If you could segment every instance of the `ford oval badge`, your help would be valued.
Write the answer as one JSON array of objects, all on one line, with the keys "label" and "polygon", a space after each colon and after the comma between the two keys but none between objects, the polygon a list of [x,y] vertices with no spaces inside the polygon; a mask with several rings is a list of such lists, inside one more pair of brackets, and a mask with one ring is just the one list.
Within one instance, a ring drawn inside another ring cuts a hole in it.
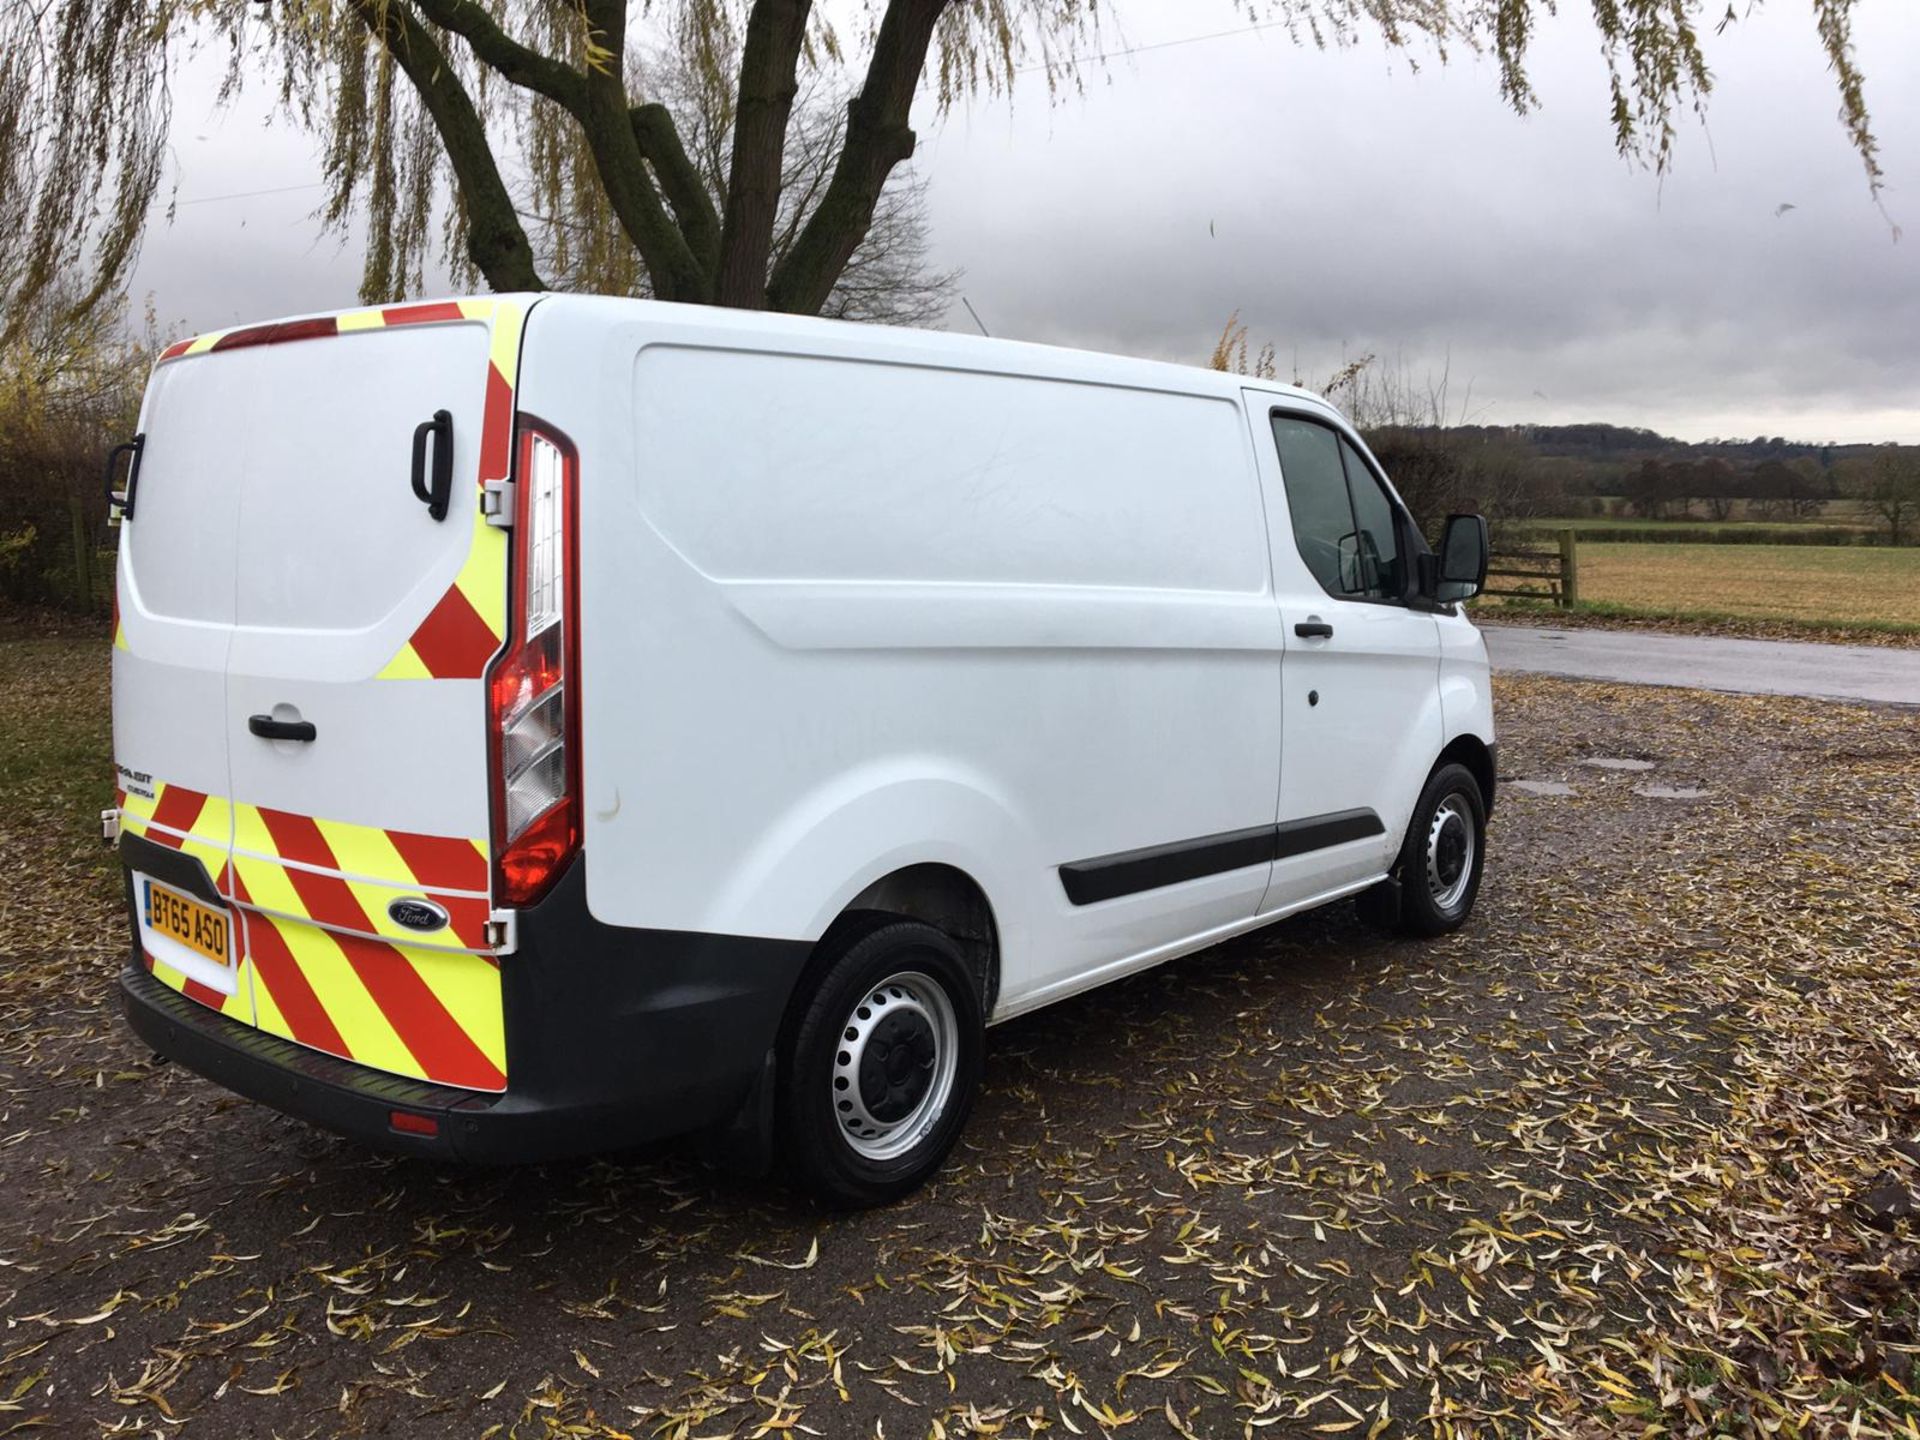
[{"label": "ford oval badge", "polygon": [[390,902],[386,911],[394,922],[411,930],[429,932],[444,928],[449,922],[448,912],[441,906],[423,898],[405,897]]}]

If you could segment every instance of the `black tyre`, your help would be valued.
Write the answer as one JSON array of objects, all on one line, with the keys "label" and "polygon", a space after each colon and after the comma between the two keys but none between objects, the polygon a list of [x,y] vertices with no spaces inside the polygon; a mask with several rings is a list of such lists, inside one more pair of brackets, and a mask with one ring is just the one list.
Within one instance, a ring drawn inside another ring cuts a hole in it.
[{"label": "black tyre", "polygon": [[828,1204],[861,1208],[887,1203],[917,1188],[937,1170],[964,1127],[979,1081],[984,1041],[980,986],[953,940],[930,926],[902,919],[850,930],[820,955],[781,1039],[776,1131],[789,1174],[801,1187]]},{"label": "black tyre", "polygon": [[1439,767],[1427,781],[1416,804],[1391,882],[1360,896],[1360,913],[1364,919],[1411,936],[1434,937],[1457,929],[1469,918],[1482,878],[1486,852],[1486,810],[1479,782],[1467,767],[1452,763]]}]

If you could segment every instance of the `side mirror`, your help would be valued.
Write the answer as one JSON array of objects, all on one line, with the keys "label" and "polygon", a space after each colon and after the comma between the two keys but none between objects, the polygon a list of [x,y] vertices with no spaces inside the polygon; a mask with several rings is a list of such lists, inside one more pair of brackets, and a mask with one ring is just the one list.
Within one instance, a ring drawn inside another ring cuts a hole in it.
[{"label": "side mirror", "polygon": [[1338,543],[1339,564],[1342,590],[1347,594],[1364,594],[1376,588],[1379,583],[1380,561],[1378,547],[1370,531],[1361,530],[1342,536]]},{"label": "side mirror", "polygon": [[1439,549],[1434,599],[1440,603],[1451,603],[1470,598],[1480,592],[1484,586],[1490,559],[1490,543],[1488,526],[1484,517],[1476,514],[1455,514],[1448,517]]}]

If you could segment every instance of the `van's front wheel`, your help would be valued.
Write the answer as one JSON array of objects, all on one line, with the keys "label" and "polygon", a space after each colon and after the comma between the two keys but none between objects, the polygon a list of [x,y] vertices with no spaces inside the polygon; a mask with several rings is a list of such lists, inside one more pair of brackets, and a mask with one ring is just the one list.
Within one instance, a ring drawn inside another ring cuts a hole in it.
[{"label": "van's front wheel", "polygon": [[1468,768],[1451,762],[1437,769],[1429,778],[1417,801],[1396,867],[1396,879],[1360,896],[1360,914],[1372,924],[1411,935],[1431,938],[1459,928],[1470,915],[1483,872],[1486,846],[1486,810],[1479,783]]},{"label": "van's front wheel", "polygon": [[983,1027],[978,985],[953,940],[935,928],[900,920],[862,932],[826,957],[795,1024],[788,1029],[780,1060],[779,1135],[790,1172],[803,1187],[831,1205],[870,1206],[888,1202],[917,1188],[938,1168],[963,1128],[980,1075]]}]

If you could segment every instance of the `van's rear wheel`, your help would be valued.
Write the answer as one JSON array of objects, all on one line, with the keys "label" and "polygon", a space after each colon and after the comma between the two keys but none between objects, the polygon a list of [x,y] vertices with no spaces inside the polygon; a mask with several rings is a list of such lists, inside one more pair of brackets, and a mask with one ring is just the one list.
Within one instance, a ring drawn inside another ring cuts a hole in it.
[{"label": "van's rear wheel", "polygon": [[979,1079],[984,1032],[978,983],[954,942],[942,932],[918,922],[897,920],[853,935],[823,959],[797,1020],[787,1031],[780,1056],[779,1135],[790,1173],[801,1186],[832,1205],[869,1206],[888,1202],[918,1187],[938,1168],[963,1128]]},{"label": "van's rear wheel", "polygon": [[1450,763],[1437,769],[1428,780],[1416,804],[1394,873],[1395,882],[1365,893],[1360,899],[1360,914],[1369,922],[1415,936],[1432,937],[1458,929],[1469,917],[1480,883],[1485,862],[1486,816],[1484,800],[1477,779],[1465,766]]}]

